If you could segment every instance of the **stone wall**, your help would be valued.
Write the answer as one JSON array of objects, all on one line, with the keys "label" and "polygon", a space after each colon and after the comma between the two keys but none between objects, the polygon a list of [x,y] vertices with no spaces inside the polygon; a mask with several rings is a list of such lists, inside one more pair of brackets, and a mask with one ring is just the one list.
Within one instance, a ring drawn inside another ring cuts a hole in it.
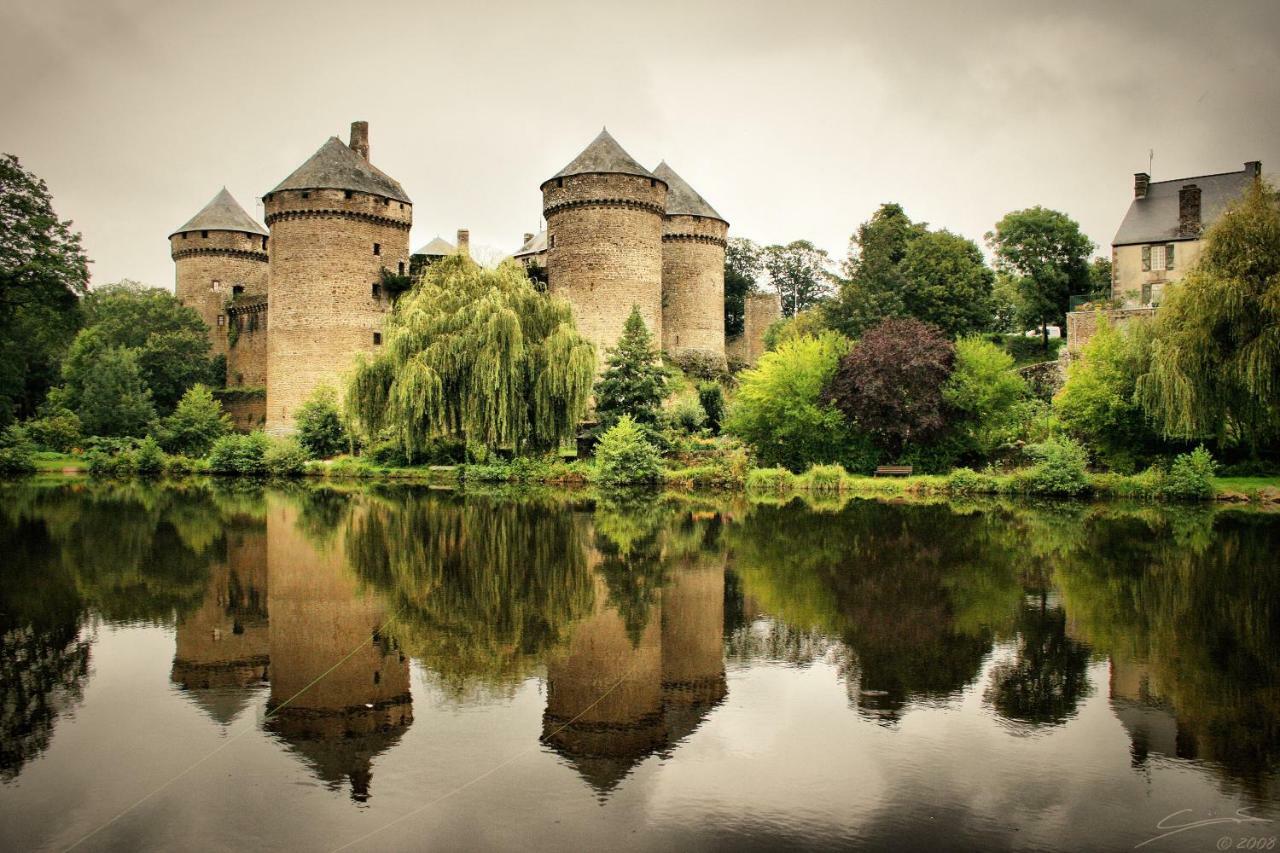
[{"label": "stone wall", "polygon": [[226,387],[254,387],[265,388],[268,340],[267,321],[268,304],[266,297],[252,297],[247,300],[237,299],[227,310],[228,333],[224,336],[228,342]]},{"label": "stone wall", "polygon": [[218,390],[213,393],[221,404],[223,409],[232,419],[234,430],[245,433],[264,428],[266,421],[266,391],[261,388],[242,390],[238,389]]},{"label": "stone wall", "polygon": [[182,232],[171,236],[171,256],[175,263],[175,297],[184,305],[194,309],[209,328],[212,355],[228,355],[226,306],[240,287],[244,296],[266,296],[268,277],[267,238],[251,233],[213,230]]},{"label": "stone wall", "polygon": [[722,370],[725,366],[724,297],[724,270],[727,224],[720,220],[686,215],[666,216],[663,224],[662,251],[663,349],[679,363],[688,359],[711,363]]},{"label": "stone wall", "polygon": [[621,174],[585,174],[550,180],[543,185],[543,202],[548,234],[547,268],[549,292],[567,299],[573,308],[579,333],[596,345],[602,365],[606,350],[616,344],[633,306],[638,308],[654,338],[663,341],[662,276],[663,268],[662,235],[667,186],[660,180]]},{"label": "stone wall", "polygon": [[1157,309],[1150,307],[1071,312],[1067,314],[1067,354],[1071,357],[1078,356],[1083,348],[1096,332],[1099,317],[1106,317],[1113,326],[1119,326],[1136,319],[1143,320],[1153,318]]},{"label": "stone wall", "polygon": [[754,366],[765,351],[764,335],[770,326],[782,318],[780,297],[776,292],[768,293],[755,292],[746,295],[744,310],[744,333],[729,340],[726,347],[729,360],[737,365]]},{"label": "stone wall", "polygon": [[381,269],[397,273],[408,270],[412,205],[378,196],[340,190],[289,190],[270,194],[266,199],[266,222],[271,231],[269,323],[267,362],[267,430],[275,435],[292,432],[294,411],[321,385],[329,385],[341,392],[359,353],[372,353],[379,344],[383,319],[391,300],[379,292]]}]

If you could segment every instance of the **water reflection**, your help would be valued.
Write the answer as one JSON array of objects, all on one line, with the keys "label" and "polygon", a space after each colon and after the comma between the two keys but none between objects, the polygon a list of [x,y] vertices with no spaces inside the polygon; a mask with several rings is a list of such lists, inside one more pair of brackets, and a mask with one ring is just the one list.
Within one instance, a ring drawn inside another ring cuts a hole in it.
[{"label": "water reflection", "polygon": [[413,660],[434,701],[469,708],[516,701],[530,682],[540,686],[536,739],[602,802],[615,795],[650,757],[672,759],[734,699],[734,675],[761,666],[829,673],[844,716],[897,743],[909,760],[911,715],[938,708],[997,720],[1010,745],[1082,724],[1082,708],[1098,693],[1128,745],[1128,773],[1149,774],[1157,761],[1182,762],[1259,802],[1275,805],[1280,746],[1280,519],[1252,512],[1119,506],[919,505],[840,500],[814,507],[666,498],[596,500],[576,494],[464,495],[410,489],[300,487],[278,492],[204,484],[171,489],[127,484],[84,484],[72,487],[6,486],[0,518],[0,625],[3,647],[0,779],[14,780],[53,743],[64,712],[81,702],[90,673],[96,626],[119,623],[165,625],[177,638],[169,678],[215,725],[230,726],[250,707],[261,708],[254,723],[321,784],[361,803],[370,800],[378,762],[407,745],[414,722]]}]

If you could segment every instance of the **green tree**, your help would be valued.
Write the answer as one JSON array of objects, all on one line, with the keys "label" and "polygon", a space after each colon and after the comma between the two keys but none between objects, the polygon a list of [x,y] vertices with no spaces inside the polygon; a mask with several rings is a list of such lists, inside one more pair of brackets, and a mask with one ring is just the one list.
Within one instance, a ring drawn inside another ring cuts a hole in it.
[{"label": "green tree", "polygon": [[1230,207],[1205,235],[1205,246],[1197,263],[1166,296],[1157,318],[1150,368],[1137,382],[1140,402],[1166,436],[1189,439],[1211,436],[1224,446],[1241,445],[1256,455],[1280,436],[1280,203],[1273,188],[1259,179],[1240,202]]},{"label": "green tree", "polygon": [[661,479],[661,458],[659,452],[648,440],[644,429],[628,415],[622,414],[602,436],[596,451],[599,483],[606,486],[621,486],[652,483]]},{"label": "green tree", "polygon": [[81,247],[80,235],[71,230],[71,222],[57,219],[46,183],[21,166],[16,155],[0,155],[0,426],[34,413],[49,388],[58,380],[60,360],[81,322],[79,300],[88,288],[88,260]]},{"label": "green tree", "polygon": [[756,367],[740,374],[738,390],[730,406],[724,430],[748,443],[764,466],[781,466],[800,472],[813,463],[845,462],[851,445],[857,443],[848,423],[839,411],[822,401],[822,392],[850,347],[849,339],[828,330],[819,336],[801,336],[784,341],[776,350],[763,354]]},{"label": "green tree", "polygon": [[1048,326],[1055,323],[1064,329],[1071,294],[1090,292],[1092,286],[1088,258],[1094,247],[1091,241],[1081,232],[1078,224],[1064,213],[1037,206],[1006,214],[985,237],[995,253],[997,269],[1016,278],[1024,327],[1041,327],[1044,349],[1049,350]]},{"label": "green tree", "polygon": [[757,289],[757,282],[764,269],[762,255],[763,251],[759,245],[746,238],[730,238],[726,247],[724,292],[725,296],[725,335],[731,337],[744,333],[745,301],[746,296]]},{"label": "green tree", "polygon": [[570,305],[537,290],[514,262],[490,271],[459,255],[434,263],[415,287],[401,296],[385,326],[385,344],[375,358],[357,369],[347,392],[346,405],[352,421],[368,436],[378,436],[386,427],[410,458],[426,451],[434,439],[452,438],[485,448],[553,449],[571,439],[586,407],[595,370],[595,349],[575,331]]},{"label": "green tree", "polygon": [[348,434],[338,409],[336,392],[330,386],[319,386],[295,413],[295,421],[298,443],[314,458],[329,458],[342,452],[348,445]]},{"label": "green tree", "polygon": [[832,276],[829,270],[831,261],[826,251],[815,246],[808,240],[798,240],[785,245],[770,245],[763,250],[762,263],[773,285],[779,292],[784,316],[788,317],[817,305],[829,296],[832,288]]},{"label": "green tree", "polygon": [[232,420],[206,385],[198,384],[188,389],[172,414],[159,420],[153,426],[152,431],[162,448],[169,453],[184,454],[196,457],[204,456],[217,440],[232,430]]},{"label": "green tree", "polygon": [[1110,258],[1099,256],[1093,259],[1089,265],[1089,274],[1090,280],[1089,299],[1094,302],[1111,299],[1112,295],[1112,288],[1113,266]]},{"label": "green tree", "polygon": [[670,375],[659,359],[652,337],[637,308],[633,307],[616,347],[609,350],[606,369],[595,386],[596,410],[601,430],[608,430],[624,415],[628,416],[643,428],[651,433],[657,427],[662,403],[667,394]]},{"label": "green tree", "polygon": [[107,347],[96,352],[92,366],[84,372],[79,382],[78,397],[78,413],[86,434],[104,436],[141,436],[155,416],[150,390],[146,387],[135,350],[122,347]]},{"label": "green tree", "polygon": [[979,337],[965,337],[956,342],[954,368],[943,389],[944,400],[956,413],[955,426],[975,453],[982,458],[988,458],[1000,447],[1011,444],[1019,433],[1020,421],[1017,404],[1028,395],[1027,384],[1014,369],[1014,359],[1005,350]]}]

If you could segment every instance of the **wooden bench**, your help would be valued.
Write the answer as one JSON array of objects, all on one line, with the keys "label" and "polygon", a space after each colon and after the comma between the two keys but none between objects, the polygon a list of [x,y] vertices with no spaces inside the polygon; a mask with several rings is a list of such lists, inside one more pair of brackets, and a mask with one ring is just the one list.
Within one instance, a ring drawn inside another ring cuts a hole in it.
[{"label": "wooden bench", "polygon": [[878,466],[874,476],[878,477],[883,476],[911,476],[913,472],[913,467],[909,465],[903,466],[896,466],[891,465],[887,466]]}]

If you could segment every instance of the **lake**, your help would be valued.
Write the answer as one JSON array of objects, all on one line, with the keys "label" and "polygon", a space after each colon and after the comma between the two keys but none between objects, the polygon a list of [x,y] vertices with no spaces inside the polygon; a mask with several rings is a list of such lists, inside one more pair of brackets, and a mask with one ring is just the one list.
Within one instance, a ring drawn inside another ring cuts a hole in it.
[{"label": "lake", "polygon": [[539,491],[454,492],[366,485],[265,488],[239,483],[150,484],[68,480],[0,485],[0,629],[3,643],[0,849],[101,850],[703,849],[1162,850],[1274,849],[1280,830],[1280,516],[1249,510],[1112,504],[914,503],[829,499],[781,504],[685,495],[610,497]]}]

